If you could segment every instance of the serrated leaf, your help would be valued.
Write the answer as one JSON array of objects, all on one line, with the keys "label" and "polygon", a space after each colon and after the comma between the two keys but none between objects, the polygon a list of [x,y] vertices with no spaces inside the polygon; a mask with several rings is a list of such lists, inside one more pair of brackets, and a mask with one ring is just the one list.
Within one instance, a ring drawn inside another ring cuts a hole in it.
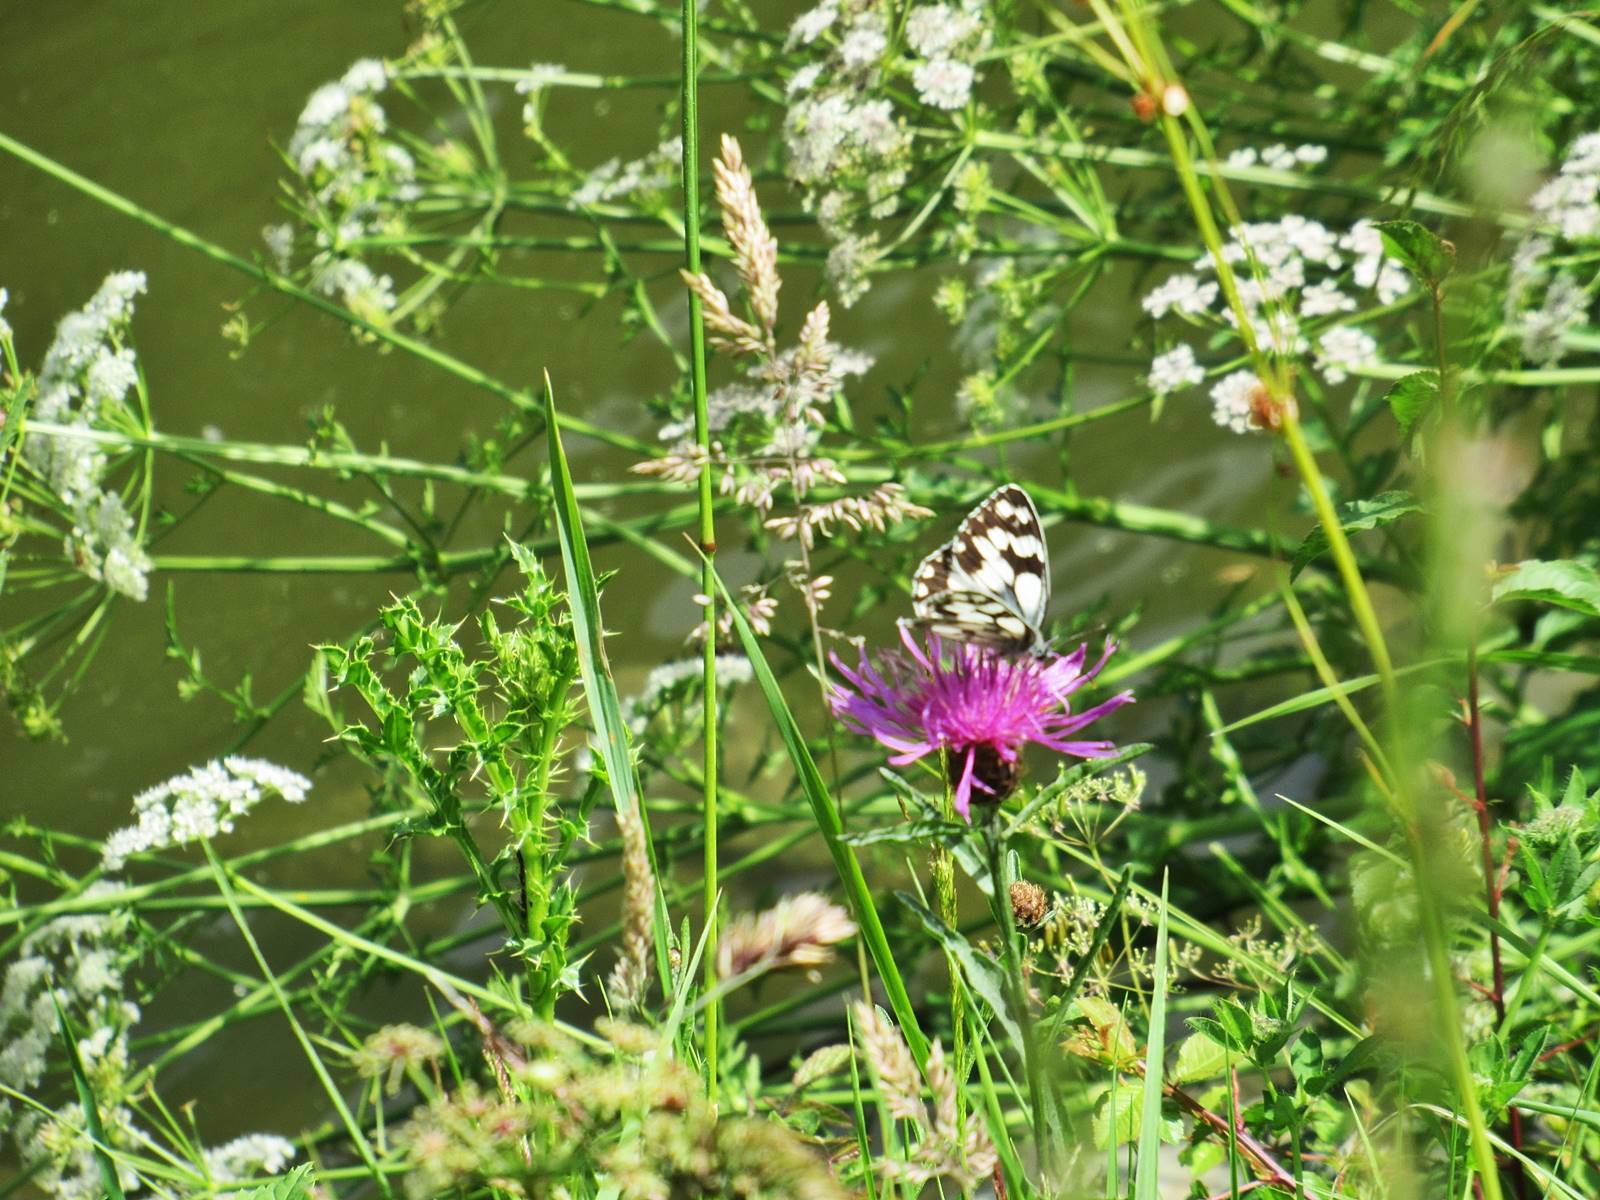
[{"label": "serrated leaf", "polygon": [[1592,616],[1600,616],[1600,576],[1589,564],[1576,560],[1525,560],[1495,581],[1491,598],[1496,603],[1512,600],[1525,600],[1551,604]]},{"label": "serrated leaf", "polygon": [[992,1011],[1014,1046],[1024,1045],[1017,1016],[1012,1013],[1001,973],[993,959],[980,954],[964,936],[949,926],[915,897],[903,891],[897,891],[896,896],[918,919],[927,931],[957,963],[972,990]]},{"label": "serrated leaf", "polygon": [[1396,381],[1385,395],[1385,400],[1398,423],[1403,436],[1409,436],[1417,423],[1434,404],[1439,396],[1439,380],[1437,371],[1421,371],[1407,375]]},{"label": "serrated leaf", "polygon": [[[1339,506],[1340,525],[1347,533],[1370,530],[1393,522],[1408,514],[1423,511],[1422,505],[1409,493],[1392,489],[1366,500],[1358,500]],[[1326,534],[1319,525],[1309,533],[1296,551],[1290,567],[1291,581],[1308,565],[1328,549]]]},{"label": "serrated leaf", "polygon": [[935,818],[925,818],[919,820],[843,834],[840,840],[852,846],[865,846],[884,843],[895,844],[909,843],[953,846],[967,838],[971,833],[966,825]]},{"label": "serrated leaf", "polygon": [[236,1194],[239,1200],[309,1200],[311,1193],[308,1180],[312,1169],[308,1163],[295,1169],[282,1178],[250,1190]]},{"label": "serrated leaf", "polygon": [[1118,1007],[1099,997],[1080,996],[1071,1004],[1070,1015],[1081,1022],[1069,1032],[1063,1046],[1070,1053],[1119,1068],[1127,1068],[1137,1061],[1137,1047],[1125,1015]]},{"label": "serrated leaf", "polygon": [[[1096,1144],[1102,1147],[1111,1146],[1113,1137],[1117,1146],[1138,1140],[1141,1132],[1143,1111],[1141,1092],[1136,1089],[1125,1087],[1120,1089],[1097,1110],[1093,1120],[1093,1135]],[[1181,1117],[1164,1105],[1158,1127],[1159,1139],[1170,1144],[1180,1144],[1185,1136]]]},{"label": "serrated leaf", "polygon": [[1449,275],[1454,266],[1456,253],[1454,245],[1417,222],[1404,219],[1376,222],[1375,226],[1381,234],[1387,252],[1403,264],[1427,287],[1433,288]]},{"label": "serrated leaf", "polygon": [[1171,1077],[1175,1083],[1182,1084],[1217,1078],[1226,1072],[1229,1056],[1227,1048],[1202,1032],[1195,1032],[1181,1043]]}]

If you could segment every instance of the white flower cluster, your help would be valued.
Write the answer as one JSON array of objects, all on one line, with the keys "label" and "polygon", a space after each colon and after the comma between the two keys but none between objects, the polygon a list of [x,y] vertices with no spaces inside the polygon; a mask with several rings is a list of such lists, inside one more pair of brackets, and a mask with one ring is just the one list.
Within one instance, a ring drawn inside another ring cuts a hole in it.
[{"label": "white flower cluster", "polygon": [[660,193],[673,186],[678,177],[682,154],[682,138],[676,137],[663,142],[653,151],[642,158],[626,163],[614,157],[590,172],[570,196],[570,202],[574,207],[583,208],[599,203],[650,193]]},{"label": "white flower cluster", "polygon": [[978,0],[966,0],[960,7],[944,3],[918,6],[907,16],[905,32],[907,46],[923,59],[912,67],[912,81],[920,101],[933,107],[952,110],[963,107],[970,97],[976,78],[974,59],[988,44],[989,37],[982,6]]},{"label": "white flower cluster", "polygon": [[1503,308],[1506,327],[1520,338],[1523,358],[1542,366],[1554,366],[1564,356],[1566,335],[1585,322],[1600,275],[1583,284],[1570,268],[1553,262],[1558,251],[1600,239],[1600,132],[1582,135],[1570,145],[1557,174],[1535,193],[1529,202],[1537,225],[1523,236],[1513,252]]},{"label": "white flower cluster", "polygon": [[[78,1055],[95,1092],[106,1137],[115,1146],[125,1146],[135,1139],[133,1115],[127,1104],[129,1067],[128,1030],[140,1017],[138,1006],[123,998],[128,922],[125,913],[116,910],[58,916],[33,932],[22,943],[0,982],[0,1085],[23,1094],[34,1094],[61,1051],[57,1002],[79,1032]],[[56,1110],[14,1107],[10,1098],[0,1097],[0,1147],[9,1132],[23,1161],[38,1168],[32,1181],[46,1192],[68,1200],[91,1200],[103,1194],[97,1161],[83,1126],[83,1110],[74,1097]],[[99,881],[84,891],[80,898],[89,904],[118,889],[112,882]],[[120,1169],[125,1190],[137,1186],[137,1176],[125,1165]]]},{"label": "white flower cluster", "polygon": [[290,802],[302,802],[310,788],[310,781],[299,774],[266,761],[235,756],[190,769],[136,796],[132,804],[138,823],[112,833],[103,844],[103,864],[106,870],[120,870],[131,855],[177,845],[232,831],[235,819],[251,811],[267,794],[275,794]]},{"label": "white flower cluster", "polygon": [[8,289],[0,288],[0,342],[9,342],[13,336],[12,328],[2,315],[9,299]]},{"label": "white flower cluster", "polygon": [[913,136],[889,95],[889,81],[907,76],[921,104],[944,110],[960,109],[968,102],[977,77],[975,63],[989,38],[983,0],[914,5],[904,21],[904,45],[891,43],[893,8],[877,0],[824,0],[792,22],[788,45],[810,47],[815,58],[792,75],[786,87],[789,103],[784,130],[788,176],[801,186],[825,233],[836,245],[828,264],[828,277],[847,306],[866,291],[868,274],[878,257],[876,237],[856,228],[862,219],[882,219],[894,213],[911,168]]},{"label": "white flower cluster", "polygon": [[[126,396],[139,382],[135,352],[123,343],[134,311],[134,297],[146,290],[146,277],[140,272],[125,271],[110,275],[87,305],[62,319],[41,368],[32,416],[38,421],[90,430],[116,425],[127,413]],[[136,600],[145,600],[150,562],[119,492],[104,485],[107,456],[97,444],[82,438],[28,432],[23,454],[71,516],[73,527],[66,540],[67,553],[89,575],[112,590]]]},{"label": "white flower cluster", "polygon": [[[625,716],[631,730],[636,734],[642,733],[650,720],[669,696],[690,685],[697,689],[703,676],[704,662],[697,656],[660,664],[648,673],[639,692],[624,704]],[[716,655],[716,673],[720,686],[731,686],[750,682],[754,678],[750,661],[741,654],[725,653]]]},{"label": "white flower cluster", "polygon": [[253,1133],[240,1136],[218,1147],[205,1150],[204,1157],[206,1169],[214,1182],[237,1182],[261,1176],[278,1174],[294,1160],[296,1151],[293,1143],[278,1135]]},{"label": "white flower cluster", "polygon": [[[1380,304],[1390,304],[1411,289],[1410,277],[1399,263],[1385,255],[1381,234],[1371,222],[1362,220],[1340,235],[1312,219],[1293,214],[1277,220],[1244,224],[1223,248],[1223,256],[1233,269],[1256,344],[1281,358],[1313,353],[1313,366],[1330,385],[1341,382],[1352,372],[1378,361],[1378,344],[1364,329],[1330,319],[1358,311],[1360,303],[1347,287],[1373,293]],[[1174,314],[1190,324],[1215,328],[1237,327],[1237,318],[1214,277],[1216,266],[1208,255],[1197,261],[1193,272],[1171,276],[1142,298],[1143,309],[1155,320]],[[1238,371],[1216,382],[1211,392],[1214,419],[1221,426],[1240,433],[1252,429],[1252,400],[1259,382],[1252,371]],[[1155,356],[1146,380],[1152,392],[1162,397],[1203,382],[1204,372],[1189,344],[1181,343]]]},{"label": "white flower cluster", "polygon": [[1246,147],[1236,150],[1229,155],[1226,162],[1229,167],[1251,167],[1259,165],[1271,169],[1285,171],[1292,170],[1297,167],[1319,165],[1326,161],[1328,154],[1327,147],[1316,144],[1306,144],[1292,148],[1280,143],[1272,145],[1258,151],[1252,147]]},{"label": "white flower cluster", "polygon": [[[406,148],[385,137],[387,116],[375,97],[387,87],[388,73],[382,61],[364,58],[351,66],[340,80],[323,85],[308,99],[287,148],[287,157],[306,187],[307,215],[315,229],[315,250],[310,260],[312,286],[368,320],[380,320],[397,305],[391,277],[376,273],[351,250],[352,242],[398,229],[404,221],[392,206],[408,203],[420,196],[415,160]],[[286,226],[268,226],[262,233],[280,270],[287,269],[294,233]]]},{"label": "white flower cluster", "polygon": [[[128,1036],[141,1017],[138,1006],[126,998],[124,976],[132,958],[129,911],[113,904],[121,885],[105,878],[87,887],[77,899],[88,911],[98,903],[104,910],[59,915],[25,937],[0,979],[0,1086],[25,1095],[36,1095],[41,1084],[62,1071],[57,1003],[75,1027],[78,1056],[96,1097],[106,1139],[114,1149],[149,1145],[149,1134],[138,1127],[128,1100],[135,1090]],[[85,1126],[82,1108],[74,1095],[53,1112],[47,1107],[14,1108],[10,1098],[0,1096],[0,1149],[9,1133],[37,1188],[61,1200],[94,1200],[104,1194],[99,1164]],[[234,1182],[281,1171],[296,1157],[293,1144],[273,1134],[248,1134],[205,1153],[205,1167],[215,1182]],[[124,1155],[116,1157],[123,1191],[133,1192],[142,1181]]]}]

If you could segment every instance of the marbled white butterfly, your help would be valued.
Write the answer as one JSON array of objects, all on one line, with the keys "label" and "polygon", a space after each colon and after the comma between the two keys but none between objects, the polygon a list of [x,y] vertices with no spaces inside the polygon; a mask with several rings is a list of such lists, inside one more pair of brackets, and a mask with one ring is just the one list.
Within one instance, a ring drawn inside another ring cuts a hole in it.
[{"label": "marbled white butterfly", "polygon": [[913,609],[917,622],[941,637],[990,646],[1012,653],[1043,653],[1048,644],[1042,630],[1051,588],[1046,546],[1037,509],[1024,488],[1009,483],[996,489],[966,517],[953,538],[922,561],[913,577]]}]

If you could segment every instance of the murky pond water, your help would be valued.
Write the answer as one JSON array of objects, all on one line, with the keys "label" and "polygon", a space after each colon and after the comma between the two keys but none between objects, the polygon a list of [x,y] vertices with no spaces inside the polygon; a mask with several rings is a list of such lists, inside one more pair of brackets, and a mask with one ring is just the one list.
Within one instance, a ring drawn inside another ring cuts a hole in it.
[{"label": "murky pond water", "polygon": [[[0,129],[218,244],[253,254],[263,225],[279,219],[273,200],[280,168],[269,139],[286,139],[308,94],[362,56],[399,53],[409,34],[392,0],[241,0],[223,5],[104,1],[70,6],[0,0]],[[83,303],[109,271],[137,267],[150,276],[133,328],[161,430],[281,443],[303,442],[311,413],[332,403],[362,447],[450,462],[470,431],[486,432],[500,412],[497,399],[400,356],[357,346],[332,319],[288,309],[237,359],[218,331],[248,281],[9,158],[0,160],[0,277],[23,359],[37,363],[60,316]],[[0,821],[17,816],[94,835],[124,823],[133,793],[227,749],[237,734],[220,705],[179,700],[176,667],[163,659],[165,595],[171,584],[180,630],[218,680],[253,672],[257,697],[273,696],[303,672],[311,644],[347,636],[408,582],[406,575],[288,575],[170,571],[155,575],[148,603],[122,605],[87,685],[63,712],[69,744],[31,744],[10,728],[0,733]],[[520,386],[548,368],[567,410],[647,437],[653,435],[644,400],[669,384],[670,360],[642,337],[620,347],[611,306],[585,311],[570,294],[480,289],[450,312],[441,341],[454,354]],[[1269,480],[1266,456],[1216,431],[1199,401],[1171,407],[1156,424],[1140,409],[1091,427],[1073,442],[1070,474],[1080,493],[1160,505],[1224,521],[1249,521]],[[1198,622],[1228,586],[1215,571],[1233,557],[1165,540],[1064,523],[1052,531],[1058,613],[1108,596],[1110,613],[1143,608],[1136,646]],[[838,340],[878,356],[858,405],[927,367],[916,386],[917,426],[929,438],[959,432],[950,398],[963,369],[943,320],[929,306],[933,276],[891,279],[835,322]],[[478,42],[481,59],[503,67],[558,60],[575,70],[669,73],[677,69],[679,42],[654,23],[579,3],[547,1],[487,11],[494,35]],[[171,1098],[204,1097],[238,1127],[299,1128],[305,1100],[276,1080],[305,1074],[300,1060],[260,1021],[221,1052],[192,1057]],[[694,614],[689,587],[640,554],[611,549],[597,564],[624,572],[606,598],[614,664],[624,692],[680,647]],[[374,548],[298,508],[225,492],[158,548],[161,555],[370,553]],[[566,94],[550,125],[584,163],[637,156],[654,146],[661,93]],[[1106,299],[1073,318],[1070,343],[1120,353],[1135,339],[1132,278],[1101,284]],[[322,755],[326,729],[293,702],[250,751],[307,770]],[[1083,366],[1075,375],[1069,405],[1082,410],[1129,394],[1137,369]],[[230,847],[303,829],[307,810],[268,805]],[[312,795],[316,822],[364,811],[364,792],[333,779]],[[573,441],[579,471],[589,479],[625,479],[628,460]],[[1059,485],[1063,466],[1019,446],[1006,464],[1015,476]],[[161,501],[183,508],[185,469],[161,462]],[[740,118],[713,94],[702,112],[708,137]],[[550,258],[548,273],[596,279],[593,261]],[[361,882],[365,864],[350,857],[339,880],[317,866],[319,886]],[[669,319],[682,317],[663,258],[661,299]],[[815,280],[795,272],[784,294],[796,308]],[[211,950],[226,945],[233,932],[222,923],[203,933]],[[1131,714],[1118,733],[1147,732]],[[195,1011],[217,997],[194,994]],[[273,1087],[253,1086],[270,1069]]]}]

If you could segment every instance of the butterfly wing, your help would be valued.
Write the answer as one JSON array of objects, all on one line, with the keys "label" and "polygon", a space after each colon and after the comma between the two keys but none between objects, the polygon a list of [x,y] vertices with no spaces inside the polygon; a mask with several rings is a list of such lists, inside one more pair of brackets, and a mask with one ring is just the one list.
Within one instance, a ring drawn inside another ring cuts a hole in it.
[{"label": "butterfly wing", "polygon": [[1041,629],[1049,601],[1049,572],[1043,533],[1036,507],[1021,486],[1009,484],[996,489],[968,515],[953,538],[922,561],[913,577],[913,610],[918,620],[942,636],[1019,650],[1043,645]]}]

